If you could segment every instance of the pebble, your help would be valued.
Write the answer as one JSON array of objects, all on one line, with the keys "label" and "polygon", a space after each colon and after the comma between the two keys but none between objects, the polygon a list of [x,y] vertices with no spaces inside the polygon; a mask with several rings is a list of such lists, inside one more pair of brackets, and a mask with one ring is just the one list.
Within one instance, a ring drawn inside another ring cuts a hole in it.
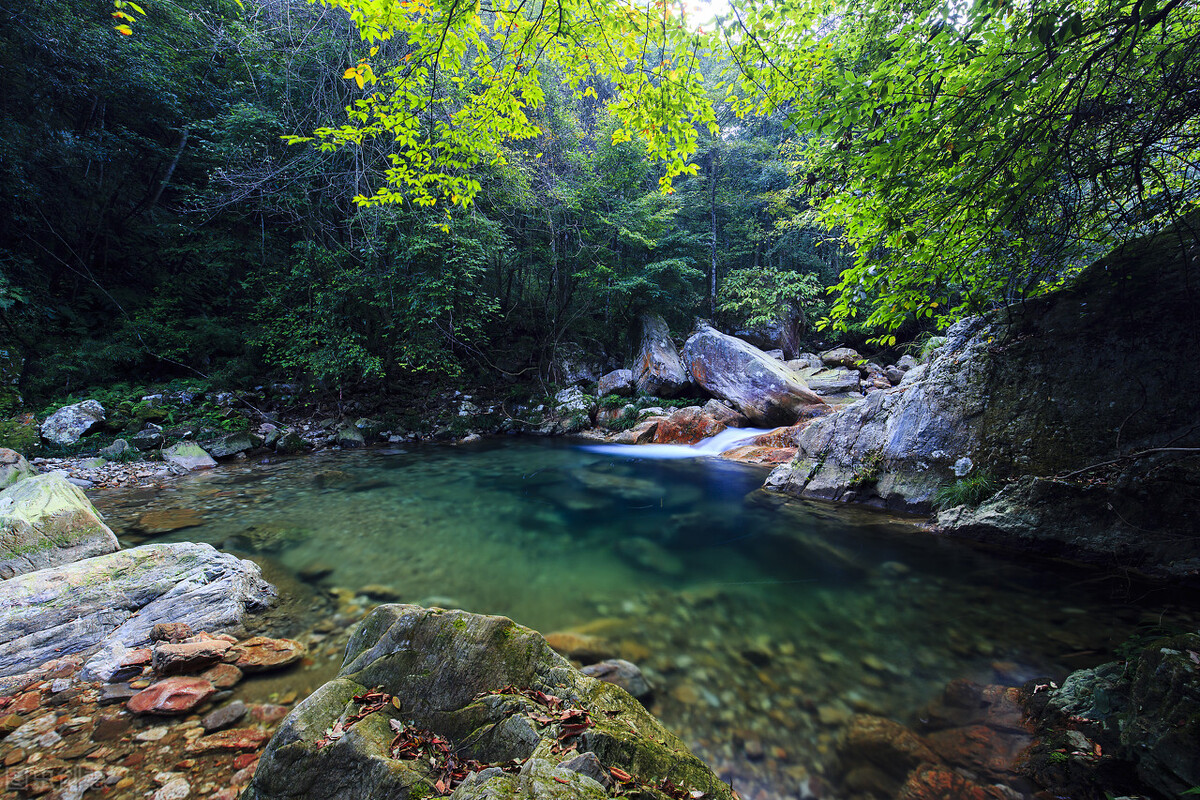
[{"label": "pebble", "polygon": [[156,742],[162,740],[169,732],[168,726],[157,726],[148,729],[137,734],[133,737],[138,741],[145,742]]},{"label": "pebble", "polygon": [[207,732],[213,732],[232,726],[246,715],[247,707],[242,701],[236,700],[211,712],[201,719],[201,725]]}]

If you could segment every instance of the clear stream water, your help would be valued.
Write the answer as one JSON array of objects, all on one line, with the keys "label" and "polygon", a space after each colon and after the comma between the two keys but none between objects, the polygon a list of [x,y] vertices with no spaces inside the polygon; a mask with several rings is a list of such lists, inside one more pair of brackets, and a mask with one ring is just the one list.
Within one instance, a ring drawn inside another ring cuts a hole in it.
[{"label": "clear stream water", "polygon": [[[656,691],[652,709],[747,798],[838,796],[837,779],[830,766],[837,733],[853,712],[875,713],[911,723],[951,679],[1015,685],[1035,676],[1062,677],[1072,669],[1104,662],[1129,638],[1159,629],[1196,629],[1195,608],[1181,607],[1168,590],[1144,589],[1125,577],[985,549],[920,531],[909,521],[832,505],[782,500],[759,491],[766,470],[709,457],[669,458],[681,452],[600,448],[582,442],[517,438],[464,446],[421,444],[231,465],[180,480],[162,491],[110,490],[96,493],[93,500],[126,543],[145,541],[138,522],[149,510],[186,509],[201,512],[204,524],[153,537],[154,541],[204,541],[260,561],[285,596],[275,632],[311,638],[316,662],[311,667],[248,685],[243,691],[264,696],[311,689],[338,669],[340,650],[320,643],[370,604],[361,587],[384,584],[397,599],[507,616],[546,633],[574,628],[598,636],[644,669]],[[329,572],[317,592],[294,576],[320,564]]]}]

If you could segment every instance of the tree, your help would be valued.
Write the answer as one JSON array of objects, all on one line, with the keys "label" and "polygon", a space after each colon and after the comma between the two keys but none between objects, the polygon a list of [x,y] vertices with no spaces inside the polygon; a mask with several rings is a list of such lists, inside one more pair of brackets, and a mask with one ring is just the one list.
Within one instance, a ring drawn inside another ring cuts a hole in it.
[{"label": "tree", "polygon": [[979,0],[970,4],[911,3],[881,0],[865,3],[765,3],[749,0],[722,31],[725,53],[741,70],[736,95],[741,113],[785,111],[804,142],[802,177],[826,227],[843,229],[857,259],[842,275],[832,318],[842,323],[864,316],[876,328],[893,329],[914,316],[952,317],[1046,291],[1069,277],[1097,254],[1180,216],[1200,200],[1200,6],[1181,0],[1060,0],[1032,5],[1005,0]]}]

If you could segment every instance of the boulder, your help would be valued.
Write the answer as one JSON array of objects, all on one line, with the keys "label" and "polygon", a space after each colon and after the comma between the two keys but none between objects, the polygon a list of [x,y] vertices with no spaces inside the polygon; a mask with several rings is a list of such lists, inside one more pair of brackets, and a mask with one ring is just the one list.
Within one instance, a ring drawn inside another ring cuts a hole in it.
[{"label": "boulder", "polygon": [[556,413],[569,416],[578,414],[589,415],[596,409],[596,402],[595,398],[587,394],[577,386],[572,386],[556,393],[554,397]]},{"label": "boulder", "polygon": [[247,431],[239,431],[227,434],[216,439],[210,440],[203,443],[203,449],[214,459],[221,459],[230,458],[262,445],[262,440]]},{"label": "boulder", "polygon": [[300,454],[313,448],[312,444],[302,438],[298,432],[290,430],[280,435],[274,445],[277,453],[288,455]]},{"label": "boulder", "polygon": [[175,444],[162,451],[163,460],[169,464],[187,470],[196,470],[216,467],[216,461],[201,446],[194,442],[186,441]]},{"label": "boulder", "polygon": [[95,508],[80,489],[58,474],[52,473],[29,477],[0,492],[0,579],[9,579],[14,576],[116,551],[120,546],[113,532],[104,524]]},{"label": "boulder", "polygon": [[70,445],[76,443],[87,433],[99,426],[105,419],[105,410],[98,401],[91,399],[58,409],[43,422],[40,428],[41,437],[56,445]]},{"label": "boulder", "polygon": [[125,453],[136,450],[129,442],[122,438],[118,438],[109,445],[99,450],[100,456],[109,461],[114,461],[120,459]]},{"label": "boulder", "polygon": [[36,474],[35,470],[21,454],[13,450],[5,448],[0,448],[0,490],[6,489],[19,481]]},{"label": "boulder", "polygon": [[861,389],[861,379],[859,371],[842,367],[824,368],[814,370],[806,370],[801,373],[805,382],[813,391],[822,396],[845,394],[858,394]]},{"label": "boulder", "polygon": [[648,395],[667,398],[679,396],[687,390],[691,381],[671,338],[669,328],[661,316],[647,313],[641,317],[642,336],[637,360],[633,373],[638,391]]},{"label": "boulder", "polygon": [[956,324],[949,333],[957,358],[940,359],[931,365],[925,379],[891,391],[876,392],[808,425],[796,440],[799,449],[795,462],[774,469],[764,488],[815,499],[856,501],[901,510],[920,512],[930,509],[937,489],[950,478],[954,462],[965,455],[972,455],[978,445],[977,423],[986,405],[982,352],[987,346],[987,337],[978,335],[984,321],[975,318]]},{"label": "boulder", "polygon": [[[1114,662],[1070,674],[1059,687],[1041,685],[1041,698],[1036,692],[1030,696],[1030,706],[1042,699],[1045,705],[1033,712],[1038,722],[1038,738],[1025,761],[1026,772],[1044,783],[1056,772],[1070,783],[1072,776],[1060,774],[1066,760],[1079,771],[1133,773],[1151,790],[1151,796],[1182,797],[1200,783],[1200,753],[1195,745],[1200,738],[1200,633],[1187,633],[1151,642],[1126,663]],[[1124,763],[1121,769],[1105,763],[1114,759]],[[1066,750],[1068,759],[1056,754]]]},{"label": "boulder", "polygon": [[369,444],[382,441],[386,438],[383,434],[387,426],[381,421],[363,417],[355,420],[354,425],[361,433],[365,442]]},{"label": "boulder", "polygon": [[345,449],[359,448],[365,446],[365,440],[362,432],[356,427],[348,423],[339,425],[334,435],[337,445]]},{"label": "boulder", "polygon": [[554,349],[550,378],[552,382],[565,386],[581,386],[596,383],[599,370],[580,345],[573,343],[561,343]]},{"label": "boulder", "polygon": [[132,713],[173,715],[186,713],[210,698],[216,691],[215,687],[207,681],[199,678],[173,677],[156,682],[128,700],[127,707]]},{"label": "boulder", "polygon": [[750,421],[742,414],[721,401],[715,399],[711,399],[701,407],[704,414],[728,427],[741,428],[750,426]]},{"label": "boulder", "polygon": [[266,608],[276,593],[262,578],[257,565],[220,552],[206,544],[180,543],[147,545],[23,575],[0,582],[0,676],[11,675],[66,654],[87,655],[86,671],[103,679],[113,672],[129,649],[147,645],[154,624],[177,621],[208,632],[240,628],[250,612]]},{"label": "boulder", "polygon": [[653,439],[653,443],[687,445],[694,444],[724,431],[729,426],[711,416],[700,406],[689,406],[672,412],[667,418],[658,424]]},{"label": "boulder", "polygon": [[820,355],[821,363],[827,367],[842,367],[859,370],[864,366],[865,359],[856,351],[851,348],[839,347],[825,352]]},{"label": "boulder", "polygon": [[140,451],[147,451],[156,449],[162,446],[165,442],[165,438],[160,429],[148,428],[137,433],[130,437],[129,442],[134,447]]},{"label": "boulder", "polygon": [[[641,796],[658,800],[686,795],[731,800],[731,790],[635,700],[618,687],[582,675],[547,645],[540,635],[507,619],[407,605],[378,606],[352,634],[340,673],[299,704],[280,725],[263,754],[243,800],[305,797],[311,800],[365,800],[384,797],[408,798],[451,793],[456,800],[495,798],[603,800],[606,791],[572,760],[573,769],[561,766],[581,753],[592,753],[606,771],[621,769]],[[461,771],[450,770],[445,753],[479,762]],[[679,794],[666,795],[661,787],[668,778]]]},{"label": "boulder", "polygon": [[654,441],[658,427],[666,418],[654,416],[641,421],[630,429],[622,432],[615,437],[614,441],[619,444],[647,444]]},{"label": "boulder", "polygon": [[626,397],[632,396],[637,388],[632,370],[618,369],[604,375],[598,380],[597,392],[598,396],[614,395]]},{"label": "boulder", "polygon": [[697,383],[711,394],[728,401],[754,424],[768,426],[795,424],[800,418],[828,412],[829,408],[825,401],[807,387],[798,375],[782,363],[742,340],[723,334],[703,324],[688,340],[684,348],[684,360]]},{"label": "boulder", "polygon": [[[964,457],[1007,487],[978,509],[947,512],[938,529],[996,543],[1037,547],[1053,554],[1112,563],[1114,557],[1127,567],[1177,575],[1197,575],[1196,535],[1200,528],[1200,461],[1193,455],[1200,444],[1200,372],[1147,369],[1148,364],[1187,363],[1200,348],[1200,311],[1178,288],[1198,280],[1196,261],[1181,245],[1194,246],[1197,214],[1173,230],[1131,242],[1088,267],[1065,289],[953,326],[927,364],[909,367],[897,388],[878,391],[805,429],[795,465],[773,471],[768,487],[809,497],[860,501],[914,511],[929,511],[938,487],[959,480],[952,467]],[[1093,465],[1105,465],[1104,481],[1094,481]]]}]

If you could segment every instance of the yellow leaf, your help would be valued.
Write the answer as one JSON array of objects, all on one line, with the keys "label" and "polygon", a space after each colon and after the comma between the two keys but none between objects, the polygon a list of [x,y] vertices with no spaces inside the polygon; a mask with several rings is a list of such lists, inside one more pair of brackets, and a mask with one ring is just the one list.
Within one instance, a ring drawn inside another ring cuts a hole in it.
[{"label": "yellow leaf", "polygon": [[133,32],[131,28],[127,25],[119,25],[114,28],[115,31],[122,35],[127,36],[131,36]]},{"label": "yellow leaf", "polygon": [[358,74],[356,68],[351,68],[347,69],[343,75],[343,79],[349,79],[354,77]]}]

